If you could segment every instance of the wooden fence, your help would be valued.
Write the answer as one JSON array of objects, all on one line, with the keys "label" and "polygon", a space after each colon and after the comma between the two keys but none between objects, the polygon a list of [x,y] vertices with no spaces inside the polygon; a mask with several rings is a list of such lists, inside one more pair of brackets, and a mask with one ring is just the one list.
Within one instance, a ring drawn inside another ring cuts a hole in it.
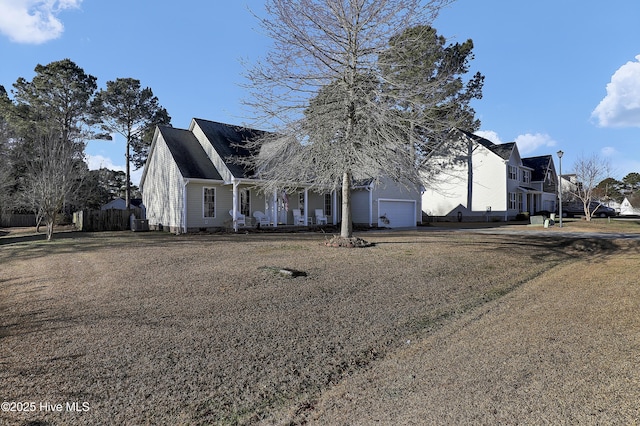
[{"label": "wooden fence", "polygon": [[134,214],[136,218],[142,217],[142,211],[138,208],[127,210],[119,210],[115,209],[103,210],[86,210],[75,212],[73,216],[73,223],[77,230],[89,232],[131,230],[130,219],[131,214]]},{"label": "wooden fence", "polygon": [[6,215],[0,215],[0,227],[32,227],[36,226],[36,219],[35,214],[10,214]]}]

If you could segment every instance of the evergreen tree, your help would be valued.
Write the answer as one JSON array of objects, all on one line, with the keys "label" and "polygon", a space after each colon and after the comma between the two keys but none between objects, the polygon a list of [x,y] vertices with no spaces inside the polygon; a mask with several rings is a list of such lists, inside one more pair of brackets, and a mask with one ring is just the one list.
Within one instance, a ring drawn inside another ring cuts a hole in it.
[{"label": "evergreen tree", "polygon": [[[104,132],[121,134],[126,140],[126,185],[125,198],[127,207],[130,206],[131,193],[130,176],[130,166],[133,161],[136,168],[142,167],[146,160],[147,154],[153,135],[153,131],[156,125],[166,125],[170,124],[170,118],[166,110],[162,107],[150,88],[142,88],[139,80],[131,78],[119,78],[114,81],[107,81],[106,90],[100,90],[93,104],[93,112],[94,120]],[[132,148],[134,152],[133,159],[131,153]]]}]

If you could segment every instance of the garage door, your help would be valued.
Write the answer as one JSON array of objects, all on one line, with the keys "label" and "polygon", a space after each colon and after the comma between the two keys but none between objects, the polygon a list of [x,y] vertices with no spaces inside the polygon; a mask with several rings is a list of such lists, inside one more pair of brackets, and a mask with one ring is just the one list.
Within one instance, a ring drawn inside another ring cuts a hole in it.
[{"label": "garage door", "polygon": [[378,202],[378,226],[383,227],[396,228],[415,227],[417,222],[416,219],[416,200],[379,199]]}]

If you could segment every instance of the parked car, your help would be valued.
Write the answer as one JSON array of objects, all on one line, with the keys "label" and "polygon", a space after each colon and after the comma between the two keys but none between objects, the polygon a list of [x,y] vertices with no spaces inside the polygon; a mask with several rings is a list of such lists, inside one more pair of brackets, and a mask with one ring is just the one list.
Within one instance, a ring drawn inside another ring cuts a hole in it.
[{"label": "parked car", "polygon": [[[579,201],[575,202],[562,203],[562,217],[584,216],[584,206],[582,202]],[[591,212],[593,217],[613,217],[617,215],[616,210],[602,204],[598,202],[591,202],[589,206],[589,211]]]}]

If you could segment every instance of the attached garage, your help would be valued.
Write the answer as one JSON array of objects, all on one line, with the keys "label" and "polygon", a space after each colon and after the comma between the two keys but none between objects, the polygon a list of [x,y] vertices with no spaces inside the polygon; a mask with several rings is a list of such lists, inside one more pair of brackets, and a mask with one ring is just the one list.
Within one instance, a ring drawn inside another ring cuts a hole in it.
[{"label": "attached garage", "polygon": [[416,227],[417,222],[416,215],[416,200],[402,199],[378,199],[378,227],[399,228],[405,228]]}]

